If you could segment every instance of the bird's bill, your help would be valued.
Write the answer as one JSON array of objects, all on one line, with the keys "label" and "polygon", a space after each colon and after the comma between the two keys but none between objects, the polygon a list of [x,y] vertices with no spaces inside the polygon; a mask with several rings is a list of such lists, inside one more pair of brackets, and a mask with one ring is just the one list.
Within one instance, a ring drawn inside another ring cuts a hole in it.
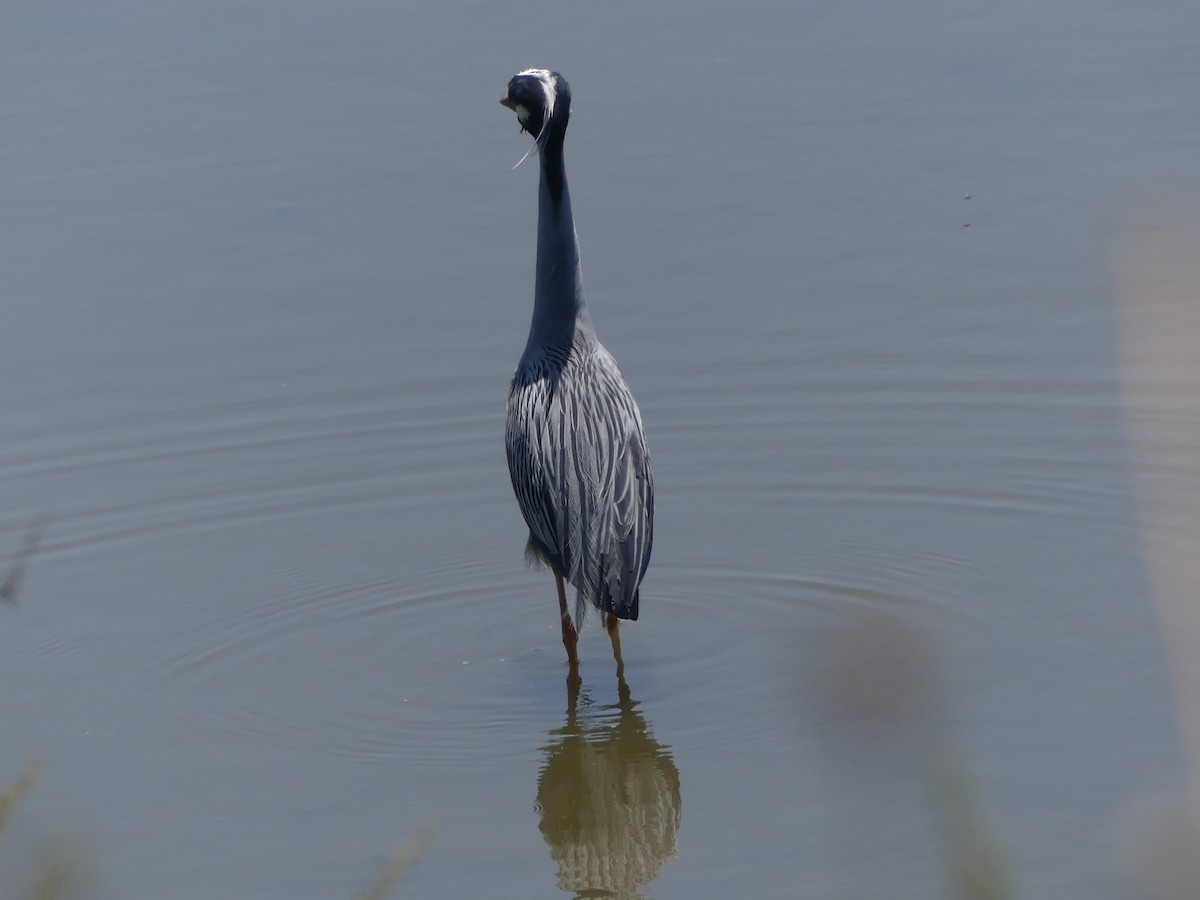
[{"label": "bird's bill", "polygon": [[500,99],[500,104],[511,110],[515,111],[517,105],[516,102],[509,97],[505,97]]}]

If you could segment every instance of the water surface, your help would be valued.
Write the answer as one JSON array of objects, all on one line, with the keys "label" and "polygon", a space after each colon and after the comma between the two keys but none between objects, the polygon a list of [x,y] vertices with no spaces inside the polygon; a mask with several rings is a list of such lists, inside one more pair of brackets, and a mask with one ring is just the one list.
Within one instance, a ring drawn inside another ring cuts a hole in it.
[{"label": "water surface", "polygon": [[[5,299],[0,358],[0,541],[15,550],[32,520],[48,517],[15,609],[0,608],[0,782],[41,752],[46,769],[6,832],[0,886],[24,878],[26,851],[64,831],[91,849],[90,894],[100,897],[352,897],[426,824],[437,834],[401,889],[409,896],[553,897],[593,889],[660,897],[950,896],[941,845],[905,741],[841,726],[815,674],[845,613],[901,617],[938,648],[938,715],[961,746],[1024,896],[1120,897],[1109,860],[1113,824],[1132,800],[1181,778],[1173,708],[1141,556],[1122,420],[1110,248],[1123,212],[1147,192],[1194,190],[1200,21],[1190,4],[869,2],[839,8],[764,2],[673,7],[223,3],[122,2],[13,9],[0,36],[0,269]],[[503,398],[529,323],[536,168],[507,172],[527,146],[498,99],[511,73],[532,64],[561,68],[575,92],[567,156],[592,316],[640,398],[655,466],[659,519],[640,621],[624,630],[625,683],[619,685],[602,630],[585,631],[580,696],[567,690],[551,578],[528,569],[502,451]]]}]

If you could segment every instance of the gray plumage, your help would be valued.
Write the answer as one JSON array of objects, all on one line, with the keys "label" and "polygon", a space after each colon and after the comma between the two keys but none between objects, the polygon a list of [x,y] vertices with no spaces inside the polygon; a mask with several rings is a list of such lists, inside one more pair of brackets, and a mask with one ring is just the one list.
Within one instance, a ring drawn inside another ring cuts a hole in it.
[{"label": "gray plumage", "polygon": [[503,103],[516,111],[523,129],[534,135],[540,163],[538,236],[534,309],[528,341],[512,381],[507,408],[506,451],[515,495],[530,532],[526,555],[547,564],[575,588],[574,625],[580,627],[588,604],[625,620],[638,618],[639,588],[651,555],[654,500],[652,474],[639,409],[614,359],[597,338],[584,302],[577,241],[561,153],[570,105],[569,87],[559,74],[532,68],[513,77]]}]

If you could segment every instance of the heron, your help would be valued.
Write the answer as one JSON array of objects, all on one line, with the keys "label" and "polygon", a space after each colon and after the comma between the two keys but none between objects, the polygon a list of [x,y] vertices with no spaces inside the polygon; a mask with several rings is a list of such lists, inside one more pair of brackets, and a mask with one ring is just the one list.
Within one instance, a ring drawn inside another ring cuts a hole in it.
[{"label": "heron", "polygon": [[[603,614],[619,670],[623,669],[619,639],[619,620],[639,618],[639,589],[651,556],[654,504],[653,478],[639,406],[615,360],[598,339],[584,298],[578,243],[564,167],[563,150],[571,103],[570,86],[559,73],[531,67],[513,76],[500,103],[515,112],[522,131],[531,135],[534,143],[522,161],[536,150],[540,163],[536,264],[533,312],[527,342],[512,380],[507,403],[506,454],[514,491],[529,533],[526,560],[546,565],[555,576],[563,640],[572,674],[578,670],[577,635],[590,604]],[[565,582],[575,591],[573,611],[568,608]]]}]

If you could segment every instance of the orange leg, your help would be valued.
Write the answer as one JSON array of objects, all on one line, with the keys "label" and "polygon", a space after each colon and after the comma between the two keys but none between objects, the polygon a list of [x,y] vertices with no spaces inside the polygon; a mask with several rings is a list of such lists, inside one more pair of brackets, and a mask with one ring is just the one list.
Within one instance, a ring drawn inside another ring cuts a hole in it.
[{"label": "orange leg", "polygon": [[574,673],[578,664],[577,649],[578,636],[568,611],[563,578],[555,572],[556,583],[559,601],[563,643],[566,649],[570,668]]},{"label": "orange leg", "polygon": [[606,626],[612,645],[614,657],[617,665],[617,675],[619,680],[623,680],[623,662],[620,645],[619,626],[619,619],[611,613],[608,613],[606,617]]}]

